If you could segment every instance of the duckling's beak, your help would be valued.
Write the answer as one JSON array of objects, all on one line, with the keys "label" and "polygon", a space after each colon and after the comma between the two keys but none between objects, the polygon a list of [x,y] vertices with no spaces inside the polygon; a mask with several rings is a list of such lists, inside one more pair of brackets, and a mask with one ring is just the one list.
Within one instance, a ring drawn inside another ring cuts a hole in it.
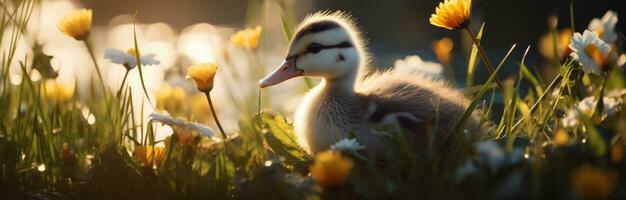
[{"label": "duckling's beak", "polygon": [[277,84],[294,77],[302,76],[304,71],[297,68],[295,63],[296,63],[294,58],[291,58],[286,60],[273,72],[260,81],[259,80],[259,85],[262,89],[263,88]]}]

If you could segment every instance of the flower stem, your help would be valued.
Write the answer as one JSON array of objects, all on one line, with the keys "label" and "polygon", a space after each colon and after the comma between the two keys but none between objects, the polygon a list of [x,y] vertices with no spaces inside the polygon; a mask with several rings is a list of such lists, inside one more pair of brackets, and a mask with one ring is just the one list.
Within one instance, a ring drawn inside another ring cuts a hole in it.
[{"label": "flower stem", "polygon": [[[466,27],[465,29],[464,27],[465,32],[472,38],[474,44],[477,48],[482,61],[483,61],[484,65],[490,74],[490,75],[494,75],[494,70],[493,66],[490,61],[487,57],[485,52],[481,45],[479,43],[473,32],[468,28],[470,27]],[[501,92],[504,92],[504,87],[496,75],[495,80],[495,81],[498,87]]]},{"label": "flower stem", "polygon": [[227,136],[218,118],[214,108],[210,94],[210,92],[204,92],[207,98],[208,103],[212,114],[215,122],[223,137],[224,141],[226,141],[227,137]]},{"label": "flower stem", "polygon": [[556,67],[557,65],[557,68],[560,64],[560,60],[561,58],[559,54],[558,55],[557,38],[557,32],[556,28],[552,27],[551,29],[552,45],[553,61]]},{"label": "flower stem", "polygon": [[90,43],[85,39],[86,40],[83,40],[84,43],[93,62],[97,72],[97,74],[99,78],[101,87],[102,87],[104,93],[106,94],[106,89],[105,87],[103,78],[98,64],[96,60],[95,55],[93,51],[93,49]]},{"label": "flower stem", "polygon": [[123,89],[126,81],[127,79],[128,73],[129,75],[130,70],[127,70],[123,78],[123,80],[117,93],[118,98],[120,96]]},{"label": "flower stem", "polygon": [[258,133],[257,135],[259,144],[262,144],[262,117],[261,112],[262,94],[262,90],[264,90],[260,88],[259,90],[258,103],[257,118],[258,116],[257,124],[258,122]]}]

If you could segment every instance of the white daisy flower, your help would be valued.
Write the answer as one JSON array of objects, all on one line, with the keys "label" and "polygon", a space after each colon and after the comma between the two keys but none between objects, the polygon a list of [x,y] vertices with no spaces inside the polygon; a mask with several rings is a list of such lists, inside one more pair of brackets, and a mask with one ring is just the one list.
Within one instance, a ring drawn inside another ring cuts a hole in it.
[{"label": "white daisy flower", "polygon": [[174,127],[178,127],[187,130],[192,130],[202,134],[210,138],[214,136],[214,134],[212,130],[204,125],[193,122],[188,122],[184,120],[180,119],[173,118],[172,116],[165,114],[151,113],[148,118],[149,118],[150,122],[154,121],[158,122]]},{"label": "white daisy flower", "polygon": [[476,144],[476,149],[478,154],[481,161],[485,162],[489,167],[492,173],[496,173],[501,167],[513,165],[522,161],[523,159],[524,151],[520,148],[514,148],[512,152],[507,152],[496,142],[492,140],[486,140],[488,141],[483,141]]},{"label": "white daisy flower", "polygon": [[573,52],[569,55],[576,60],[583,66],[583,70],[587,73],[591,73],[600,74],[602,65],[606,62],[604,61],[608,56],[611,50],[611,46],[599,38],[596,32],[585,30],[583,34],[578,33],[574,33],[572,38],[569,47]]},{"label": "white daisy flower", "polygon": [[[576,109],[571,109],[567,110],[566,115],[562,120],[563,127],[570,128],[577,126],[579,123],[579,114],[582,113],[587,116],[591,116],[594,109],[597,103],[595,96],[589,96],[579,102]],[[623,102],[621,97],[626,91],[620,90],[622,91],[613,91],[608,93],[603,99],[603,109],[601,114],[601,118],[603,121],[606,117],[611,116],[618,112],[620,106]]]},{"label": "white daisy flower", "polygon": [[443,67],[441,64],[433,62],[423,61],[420,57],[416,55],[411,55],[413,56],[408,56],[403,59],[399,59],[395,61],[394,66],[394,71],[398,73],[408,73],[410,74],[419,73],[437,80],[443,79]]},{"label": "white daisy flower", "polygon": [[614,12],[609,10],[605,14],[601,19],[595,18],[592,20],[588,26],[588,29],[597,33],[601,39],[608,43],[614,43],[618,36],[615,30],[615,27],[618,21],[618,18],[617,13]]},{"label": "white daisy flower", "polygon": [[[618,107],[621,103],[621,99],[619,99],[608,95],[603,98],[604,108],[602,112],[602,118],[615,114],[617,111]],[[579,102],[578,106],[578,110],[583,113],[590,115],[597,103],[596,99],[595,101],[595,96],[589,96],[591,97],[587,97],[580,102]]]},{"label": "white daisy flower", "polygon": [[578,115],[578,111],[575,109],[568,109],[564,118],[561,119],[561,121],[564,127],[569,128],[571,128],[575,127],[579,124]]},{"label": "white daisy flower", "polygon": [[491,170],[496,171],[500,165],[504,163],[506,160],[506,154],[504,150],[500,148],[498,144],[491,140],[487,140],[489,141],[484,141],[479,143],[476,145],[477,151],[485,160],[489,166]]},{"label": "white daisy flower", "polygon": [[[130,48],[125,52],[118,49],[109,48],[105,50],[104,57],[110,60],[114,63],[122,65],[128,69],[132,69],[136,67],[137,63],[136,58],[136,51],[134,48]],[[160,61],[155,59],[156,55],[151,53],[146,55],[140,56],[142,66],[143,65],[156,65],[160,64]]]},{"label": "white daisy flower", "polygon": [[341,151],[345,151],[354,152],[364,149],[365,147],[360,144],[356,139],[352,138],[344,138],[339,141],[331,146],[331,150]]}]

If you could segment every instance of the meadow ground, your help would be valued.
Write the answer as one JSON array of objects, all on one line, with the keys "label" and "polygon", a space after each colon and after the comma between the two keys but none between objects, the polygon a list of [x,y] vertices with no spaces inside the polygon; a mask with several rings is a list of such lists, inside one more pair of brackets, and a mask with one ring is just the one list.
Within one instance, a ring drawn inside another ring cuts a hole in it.
[{"label": "meadow ground", "polygon": [[[264,19],[239,30],[202,23],[177,32],[163,23],[141,24],[133,19],[143,11],[121,17],[105,27],[92,27],[92,18],[98,15],[97,10],[75,8],[69,1],[16,0],[0,2],[2,15],[0,22],[0,105],[0,196],[4,199],[359,199],[395,198],[400,199],[626,199],[626,162],[624,158],[626,130],[626,82],[624,45],[626,37],[616,29],[618,13],[611,11],[591,21],[588,27],[572,27],[576,15],[572,10],[568,19],[551,18],[545,30],[528,30],[547,33],[534,47],[512,46],[504,57],[489,56],[479,44],[489,23],[471,20],[471,0],[445,0],[433,13],[430,24],[471,38],[465,67],[464,85],[458,86],[471,101],[469,109],[455,125],[444,146],[432,148],[423,156],[416,156],[403,130],[388,123],[377,128],[387,147],[387,164],[373,162],[365,156],[359,142],[347,137],[342,145],[317,155],[311,155],[298,145],[292,124],[292,114],[302,95],[317,82],[308,78],[290,82],[278,89],[260,89],[256,83],[281,60],[296,23],[293,12],[285,1],[261,1],[251,16]],[[411,56],[396,61],[395,66],[404,65],[438,79],[452,80],[450,55],[455,42],[446,38],[433,42],[433,50],[438,59],[438,63]],[[467,132],[464,123],[474,109],[481,110],[483,122],[493,122],[494,135],[487,137]],[[544,55],[545,66],[528,66],[525,60],[529,50]],[[478,70],[490,73],[483,82],[474,79]],[[506,78],[497,75],[504,67],[516,72]],[[274,18],[263,17],[269,13],[266,6],[278,10]]]}]

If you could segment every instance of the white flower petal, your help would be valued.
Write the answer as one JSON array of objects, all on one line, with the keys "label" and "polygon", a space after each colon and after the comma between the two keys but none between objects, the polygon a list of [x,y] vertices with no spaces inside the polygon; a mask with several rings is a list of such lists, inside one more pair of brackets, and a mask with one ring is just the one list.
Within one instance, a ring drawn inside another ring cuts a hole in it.
[{"label": "white flower petal", "polygon": [[365,148],[365,147],[360,144],[356,139],[352,138],[343,138],[343,139],[332,145],[331,144],[331,148],[332,150],[341,151],[351,151],[353,152],[361,150]]},{"label": "white flower petal", "polygon": [[609,10],[605,14],[601,19],[596,18],[592,19],[589,25],[588,24],[588,29],[594,31],[602,31],[603,33],[602,40],[608,43],[614,43],[617,38],[617,34],[615,30],[615,27],[618,21],[618,18],[617,13],[614,12]]},{"label": "white flower petal", "polygon": [[156,60],[155,57],[157,55],[153,54],[149,54],[147,55],[141,56],[141,61],[142,65],[156,65],[160,64],[160,61]]},{"label": "white flower petal", "polygon": [[583,66],[583,70],[587,73],[593,73],[597,74],[601,73],[600,67],[597,64],[585,51],[586,47],[592,45],[598,48],[602,54],[606,55],[610,53],[611,49],[610,45],[606,43],[599,38],[595,32],[587,30],[585,30],[582,35],[579,33],[575,33],[571,40],[569,47],[573,52],[569,55],[576,60]]},{"label": "white flower petal", "polygon": [[578,111],[574,109],[570,109],[566,111],[566,116],[562,119],[562,123],[564,127],[568,128],[572,128],[578,125],[579,124],[578,117]]},{"label": "white flower petal", "polygon": [[468,159],[463,165],[456,170],[455,175],[457,181],[461,181],[462,180],[466,177],[470,175],[476,174],[478,172],[478,168],[473,164],[471,160]]},{"label": "white flower petal", "polygon": [[[578,118],[580,113],[586,114],[591,113],[595,109],[597,102],[594,96],[589,96],[578,102],[576,109],[571,109],[567,110],[566,115],[561,121],[564,127],[569,128],[575,127],[580,123]],[[626,90],[618,90],[616,91],[612,91],[607,93],[603,99],[603,109],[600,114],[603,121],[606,117],[611,116],[618,112],[620,107],[623,102],[622,95],[626,94]]]},{"label": "white flower petal", "polygon": [[209,128],[203,125],[196,123],[192,122],[188,122],[184,120],[180,119],[176,119],[169,115],[164,114],[152,113],[149,116],[150,121],[156,121],[170,126],[174,126],[182,128],[188,130],[193,130],[204,135],[208,137],[212,137],[214,136],[213,131]]},{"label": "white flower petal", "polygon": [[495,173],[498,169],[507,159],[506,160],[506,155],[504,151],[495,141],[489,140],[488,141],[484,141],[477,144],[477,148],[478,154],[482,156],[482,157],[488,164],[493,173]]},{"label": "white flower petal", "polygon": [[[136,59],[137,58],[133,55],[128,54],[128,53],[118,49],[117,49],[110,48],[105,50],[105,55],[104,57],[110,60],[114,63],[122,65],[127,64],[130,69],[131,69],[135,68],[137,64]],[[157,54],[148,54],[140,57],[142,65],[156,65],[160,64],[160,61],[155,58]]]},{"label": "white flower petal", "polygon": [[124,64],[128,61],[128,54],[125,54],[127,53],[123,51],[118,49],[109,48],[105,50],[105,53],[104,58],[111,60],[112,63],[123,65]]},{"label": "white flower petal", "polygon": [[623,67],[624,65],[625,63],[626,65],[626,54],[621,54],[618,59],[617,62],[618,67]]}]

